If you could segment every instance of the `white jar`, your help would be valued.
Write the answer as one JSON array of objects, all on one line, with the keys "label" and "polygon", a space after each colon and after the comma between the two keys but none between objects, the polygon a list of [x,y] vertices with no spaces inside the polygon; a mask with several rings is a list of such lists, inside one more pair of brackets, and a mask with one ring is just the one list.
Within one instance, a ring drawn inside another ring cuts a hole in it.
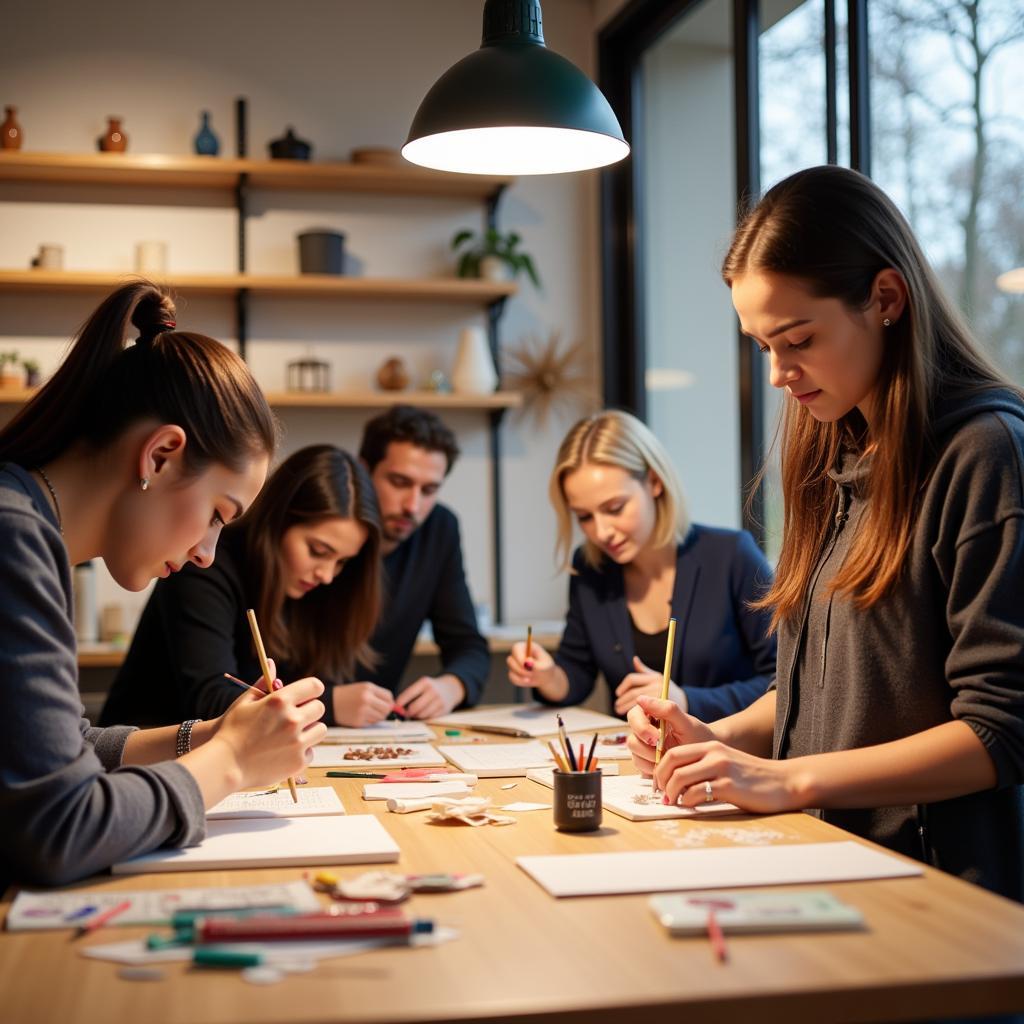
[{"label": "white jar", "polygon": [[454,391],[458,393],[485,394],[494,392],[498,383],[498,378],[485,330],[479,326],[464,328],[460,333],[458,352],[451,379]]},{"label": "white jar", "polygon": [[73,584],[73,614],[76,637],[80,642],[95,643],[98,638],[98,617],[96,583],[96,572],[92,562],[88,561],[74,567]]}]

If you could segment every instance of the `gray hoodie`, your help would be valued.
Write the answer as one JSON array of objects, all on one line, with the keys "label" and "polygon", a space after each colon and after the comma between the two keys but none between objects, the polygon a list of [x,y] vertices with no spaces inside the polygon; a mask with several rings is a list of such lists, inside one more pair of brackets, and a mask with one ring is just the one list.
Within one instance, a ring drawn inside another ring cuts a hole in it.
[{"label": "gray hoodie", "polygon": [[0,776],[0,892],[11,882],[61,885],[107,868],[113,863],[164,845],[191,845],[205,835],[205,814],[201,794],[191,772],[173,761],[145,767],[119,767],[131,727],[93,728],[84,717],[79,695],[69,560],[51,506],[29,473],[9,463],[0,468]]},{"label": "gray hoodie", "polygon": [[937,454],[922,491],[920,507],[902,577],[890,594],[867,610],[856,610],[845,597],[826,598],[826,587],[846,557],[869,500],[867,464],[848,453],[833,472],[838,496],[833,530],[813,577],[804,611],[780,628],[774,757],[790,757],[862,747],[903,738],[951,720],[962,720],[974,730],[994,762],[998,781],[994,789],[932,804],[818,812],[824,820],[1018,900],[1024,898],[1024,537],[1024,402],[1012,391],[988,389],[943,401],[936,415]]}]

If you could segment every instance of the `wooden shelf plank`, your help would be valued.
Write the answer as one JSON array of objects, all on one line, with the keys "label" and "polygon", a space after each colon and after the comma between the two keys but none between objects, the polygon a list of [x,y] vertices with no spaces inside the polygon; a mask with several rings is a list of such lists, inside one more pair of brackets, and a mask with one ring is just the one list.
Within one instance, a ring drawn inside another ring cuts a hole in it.
[{"label": "wooden shelf plank", "polygon": [[[500,391],[489,394],[467,394],[441,393],[423,390],[408,391],[353,390],[323,393],[297,392],[266,392],[269,405],[276,408],[366,409],[385,408],[397,402],[401,402],[427,408],[481,411],[520,408],[524,399],[520,392]],[[0,387],[0,406],[21,405],[35,394],[35,389]]]},{"label": "wooden shelf plank", "polygon": [[246,159],[155,154],[67,153],[0,151],[0,180],[11,181],[233,189],[245,173],[251,186],[265,189],[356,192],[398,195],[447,196],[479,200],[494,196],[514,178],[430,171],[402,161],[393,165]]},{"label": "wooden shelf plank", "polygon": [[393,391],[370,390],[320,393],[298,392],[267,392],[268,403],[275,408],[301,407],[316,408],[384,408],[399,402],[427,408],[477,410],[512,409],[521,407],[523,399],[520,392],[500,391],[489,394],[471,394],[441,393],[423,390],[409,391]]},{"label": "wooden shelf plank", "polygon": [[[301,275],[236,274],[183,274],[157,281],[176,291],[229,296],[245,288],[252,293],[288,297],[315,297],[422,302],[488,304],[515,295],[517,290],[515,283],[461,278],[422,278],[418,279],[370,278],[311,274]],[[130,273],[81,271],[19,270],[0,270],[0,291],[90,292],[109,290],[138,276]]]}]

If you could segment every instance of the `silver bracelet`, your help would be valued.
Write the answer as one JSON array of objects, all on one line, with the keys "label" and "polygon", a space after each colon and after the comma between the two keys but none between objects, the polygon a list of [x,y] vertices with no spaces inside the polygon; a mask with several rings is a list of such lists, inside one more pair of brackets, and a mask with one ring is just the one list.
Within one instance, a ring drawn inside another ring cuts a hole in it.
[{"label": "silver bracelet", "polygon": [[204,720],[200,719],[191,719],[183,722],[179,727],[176,740],[176,750],[175,755],[178,759],[191,751],[191,738],[193,727]]}]

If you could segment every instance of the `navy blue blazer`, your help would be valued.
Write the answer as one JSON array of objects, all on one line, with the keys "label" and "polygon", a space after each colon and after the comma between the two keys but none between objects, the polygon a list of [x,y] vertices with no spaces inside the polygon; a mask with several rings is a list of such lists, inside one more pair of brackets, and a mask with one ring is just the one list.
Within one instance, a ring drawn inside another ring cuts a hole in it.
[{"label": "navy blue blazer", "polygon": [[[775,675],[776,644],[774,635],[768,636],[769,613],[749,610],[748,603],[764,594],[771,578],[771,567],[748,532],[693,525],[677,552],[677,566],[671,609],[678,621],[673,679],[684,689],[692,716],[710,722],[743,709],[763,694]],[[562,705],[579,704],[591,694],[598,671],[604,675],[610,687],[610,706],[614,708],[614,690],[633,669],[633,629],[626,603],[622,567],[605,558],[597,569],[586,564],[581,547],[574,554],[566,626],[555,660],[568,676],[569,691]]]}]

